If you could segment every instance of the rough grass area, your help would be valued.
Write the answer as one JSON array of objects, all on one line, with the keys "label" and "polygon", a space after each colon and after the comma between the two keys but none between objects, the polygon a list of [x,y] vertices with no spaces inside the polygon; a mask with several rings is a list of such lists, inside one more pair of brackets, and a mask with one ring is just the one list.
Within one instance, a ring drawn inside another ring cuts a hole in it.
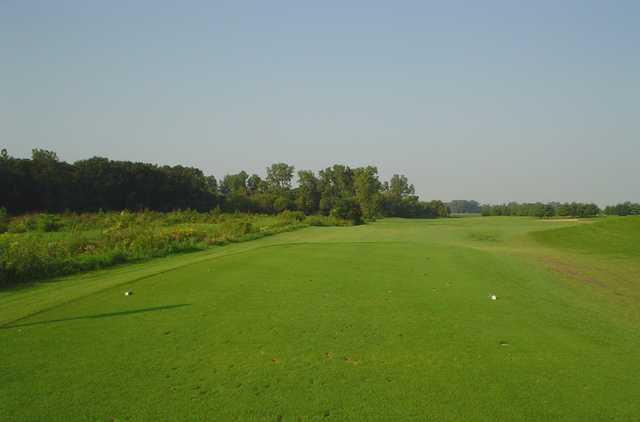
[{"label": "rough grass area", "polygon": [[[484,218],[429,220],[386,219],[365,226],[309,228],[214,250],[165,258],[17,290],[0,292],[0,397],[3,420],[96,420],[347,421],[351,420],[510,421],[631,421],[640,414],[640,336],[638,332],[640,297],[615,293],[640,291],[638,284],[618,284],[633,279],[638,264],[636,255],[610,257],[609,247],[590,248],[588,253],[577,251],[573,242],[584,243],[584,235],[573,230],[601,229],[602,242],[618,238],[619,225],[635,225],[635,220],[604,219],[593,224],[565,228],[528,218]],[[545,265],[544,259],[553,256],[589,275],[602,270],[603,286],[584,283]],[[568,233],[560,243],[545,242],[545,233]],[[474,233],[491,233],[501,242],[478,240]]]},{"label": "rough grass area", "polygon": [[0,288],[13,287],[17,284],[104,268],[127,262],[146,260],[178,253],[199,251],[215,246],[222,246],[229,243],[251,240],[312,225],[345,225],[349,222],[326,216],[306,216],[299,212],[286,211],[276,216],[243,214],[198,213],[194,211],[180,211],[164,213],[146,211],[137,213],[122,212],[118,213],[72,214],[57,215],[37,214],[22,216],[11,219],[8,233],[0,234]]}]

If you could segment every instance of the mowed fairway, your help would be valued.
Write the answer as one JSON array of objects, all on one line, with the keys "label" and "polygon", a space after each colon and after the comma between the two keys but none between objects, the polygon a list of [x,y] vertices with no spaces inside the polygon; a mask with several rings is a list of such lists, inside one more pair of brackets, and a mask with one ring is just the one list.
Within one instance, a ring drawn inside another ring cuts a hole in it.
[{"label": "mowed fairway", "polygon": [[388,219],[364,226],[343,228],[311,228],[197,254],[177,256],[0,294],[0,420],[31,420],[284,421],[315,420],[546,421],[628,421],[640,419],[640,278],[640,218],[605,219],[591,224],[568,221],[554,222],[515,217],[432,220]]}]

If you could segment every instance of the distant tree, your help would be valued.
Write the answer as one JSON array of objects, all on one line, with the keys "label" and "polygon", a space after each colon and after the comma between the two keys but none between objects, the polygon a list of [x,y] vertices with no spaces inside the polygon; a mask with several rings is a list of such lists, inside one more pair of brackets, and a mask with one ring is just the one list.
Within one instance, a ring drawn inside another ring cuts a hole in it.
[{"label": "distant tree", "polygon": [[264,192],[266,189],[266,183],[256,174],[252,174],[247,180],[246,184],[248,193],[249,195],[253,195],[259,192]]},{"label": "distant tree", "polygon": [[572,208],[571,204],[565,203],[558,205],[557,211],[557,215],[562,217],[566,217],[574,215],[574,212]]},{"label": "distant tree", "polygon": [[365,218],[373,218],[378,214],[380,206],[380,191],[382,186],[378,178],[378,171],[376,167],[370,166],[358,168],[353,171],[353,182],[355,198],[361,209],[362,213]]},{"label": "distant tree", "polygon": [[37,162],[58,162],[59,158],[55,152],[47,150],[34,148],[36,149],[32,149],[32,161]]},{"label": "distant tree", "polygon": [[238,194],[247,194],[247,181],[249,177],[245,171],[241,171],[240,173],[234,174],[225,175],[220,185],[220,190],[223,195],[227,195],[231,193]]},{"label": "distant tree", "polygon": [[402,197],[415,194],[415,189],[413,184],[409,184],[406,176],[402,175],[394,174],[389,182],[388,189],[391,194],[396,196]]},{"label": "distant tree", "polygon": [[640,215],[640,203],[633,203],[629,201],[615,205],[605,207],[604,213],[608,215],[616,215],[620,216],[635,215]]},{"label": "distant tree", "polygon": [[472,200],[451,200],[447,205],[451,213],[458,214],[477,213],[481,212],[480,204],[476,201]]},{"label": "distant tree", "polygon": [[270,214],[275,212],[275,208],[274,204],[278,196],[268,192],[259,192],[252,195],[251,198],[254,206],[254,210],[257,212]]},{"label": "distant tree", "polygon": [[427,204],[427,208],[429,211],[425,217],[437,218],[438,217],[448,217],[450,214],[450,210],[448,206],[443,202],[439,200],[432,200]]},{"label": "distant tree", "polygon": [[295,207],[293,203],[290,199],[289,196],[285,194],[280,195],[276,196],[273,202],[273,208],[276,213],[280,213],[286,210],[291,210]]},{"label": "distant tree", "polygon": [[33,180],[34,180],[39,200],[39,209],[52,212],[61,211],[65,209],[70,199],[71,192],[64,186],[69,184],[73,176],[70,166],[66,163],[62,163],[55,152],[42,149],[33,149],[30,168]]},{"label": "distant tree", "polygon": [[272,192],[281,192],[288,191],[291,187],[294,171],[294,167],[283,163],[276,163],[268,167],[266,180],[269,188]]},{"label": "distant tree", "polygon": [[333,209],[338,201],[343,198],[353,198],[354,194],[353,179],[353,172],[349,167],[342,165],[335,165],[319,172],[319,181],[318,185],[321,196],[319,204],[320,212],[326,215]]},{"label": "distant tree", "polygon": [[210,192],[216,193],[217,195],[218,189],[218,183],[216,178],[212,175],[206,177],[207,186]]},{"label": "distant tree", "polygon": [[362,212],[360,207],[358,203],[352,198],[340,198],[335,201],[334,206],[331,211],[331,215],[337,218],[348,220],[357,225],[362,223]]},{"label": "distant tree", "polygon": [[560,203],[556,202],[544,203],[539,202],[533,203],[523,203],[509,202],[511,203],[499,205],[482,205],[481,210],[482,216],[529,216],[541,218],[545,218],[557,216],[570,217],[591,217],[596,216],[600,213],[600,209],[595,204],[577,203]]},{"label": "distant tree", "polygon": [[414,217],[419,213],[417,208],[419,200],[415,193],[414,185],[409,183],[407,177],[403,175],[394,174],[388,183],[383,184],[381,200],[381,206],[383,214],[387,216]]},{"label": "distant tree", "polygon": [[298,171],[298,188],[296,192],[296,208],[308,214],[316,213],[319,209],[320,195],[319,186],[319,182],[313,172],[304,170],[306,171]]}]

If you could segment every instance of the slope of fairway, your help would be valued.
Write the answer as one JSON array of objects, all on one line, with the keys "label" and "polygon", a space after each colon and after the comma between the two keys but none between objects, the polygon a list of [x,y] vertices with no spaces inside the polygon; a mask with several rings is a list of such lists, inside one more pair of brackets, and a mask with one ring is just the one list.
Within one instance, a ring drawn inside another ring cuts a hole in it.
[{"label": "slope of fairway", "polygon": [[[43,306],[38,313],[0,327],[0,411],[2,420],[168,420],[275,421],[324,420],[510,421],[583,420],[630,421],[640,415],[640,353],[640,337],[635,326],[621,322],[617,306],[594,306],[590,291],[565,282],[562,277],[528,255],[510,252],[509,245],[519,243],[528,232],[552,229],[547,223],[531,219],[473,218],[429,221],[387,220],[360,227],[336,228],[310,228],[245,245],[232,253],[178,257],[140,278],[138,266],[128,280],[124,269],[92,275],[92,288],[72,301]],[[0,295],[0,316],[21,314],[18,309],[54,292],[54,282],[44,288]],[[82,286],[78,277],[58,282],[70,295]],[[132,289],[134,296],[124,297],[123,291]],[[489,293],[497,293],[498,301],[489,300]],[[115,273],[119,281],[108,284]]]},{"label": "slope of fairway", "polygon": [[595,313],[608,306],[617,308],[614,316],[618,318],[620,323],[628,323],[637,326],[640,322],[640,285],[638,275],[640,271],[640,217],[611,217],[595,220],[590,224],[586,224],[543,231],[533,231],[528,237],[536,242],[530,246],[529,253],[538,255],[542,263],[554,272],[562,279],[575,287],[574,291],[576,295],[584,295],[584,300],[592,306]]},{"label": "slope of fairway", "polygon": [[532,233],[532,236],[542,243],[554,247],[573,250],[585,253],[612,255],[623,257],[640,257],[640,216],[635,217],[608,218],[603,221],[598,221],[593,224],[585,224],[557,229]]}]

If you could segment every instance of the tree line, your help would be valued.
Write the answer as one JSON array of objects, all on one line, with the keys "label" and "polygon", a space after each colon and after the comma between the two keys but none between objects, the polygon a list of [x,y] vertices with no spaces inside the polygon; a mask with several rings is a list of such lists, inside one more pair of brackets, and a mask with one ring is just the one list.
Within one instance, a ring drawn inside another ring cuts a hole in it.
[{"label": "tree line", "polygon": [[481,213],[481,207],[478,201],[472,200],[452,200],[447,204],[451,213],[454,214],[476,214]]},{"label": "tree line", "polygon": [[640,203],[625,202],[615,205],[608,206],[601,210],[596,204],[590,203],[580,203],[576,202],[566,203],[555,202],[543,203],[539,202],[533,203],[525,203],[512,202],[505,204],[491,205],[485,204],[480,207],[482,216],[530,216],[542,218],[555,217],[575,217],[579,218],[588,217],[594,217],[602,214],[623,216],[630,215],[640,215]]},{"label": "tree line", "polygon": [[507,204],[495,205],[482,205],[480,213],[484,216],[529,216],[542,218],[555,217],[577,217],[581,218],[588,217],[593,217],[598,215],[602,212],[597,205],[592,203],[580,203],[576,202],[568,203],[561,203],[557,202],[543,203],[539,202],[533,203],[525,203],[511,202]]},{"label": "tree line", "polygon": [[228,174],[219,180],[197,168],[180,166],[162,166],[146,163],[113,160],[99,157],[68,163],[60,160],[55,152],[35,148],[30,159],[13,158],[3,149],[0,155],[0,205],[12,214],[17,214],[40,211],[55,213],[65,211],[84,212],[145,209],[163,212],[182,209],[207,211],[218,208],[223,212],[279,213],[286,210],[301,211],[307,214],[324,214],[355,221],[383,216],[432,218],[449,216],[449,208],[441,201],[421,201],[415,193],[415,188],[404,175],[393,175],[389,181],[380,181],[376,166],[352,168],[337,164],[316,173],[308,170],[295,171],[294,167],[285,163],[275,163],[268,167],[264,177],[242,171],[236,174]]},{"label": "tree line", "polygon": [[619,204],[605,207],[604,213],[608,215],[617,215],[621,216],[634,215],[640,215],[640,203],[625,202]]}]

